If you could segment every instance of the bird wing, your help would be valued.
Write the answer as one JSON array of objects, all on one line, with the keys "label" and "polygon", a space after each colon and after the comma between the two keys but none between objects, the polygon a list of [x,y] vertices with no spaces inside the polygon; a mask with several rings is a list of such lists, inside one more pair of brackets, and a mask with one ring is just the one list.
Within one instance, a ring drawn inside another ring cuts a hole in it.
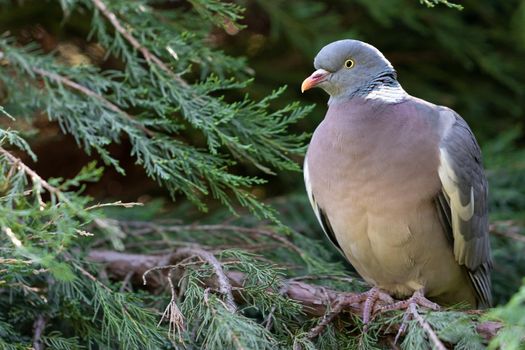
[{"label": "bird wing", "polygon": [[334,233],[326,212],[318,205],[312,192],[308,166],[307,158],[305,158],[303,169],[304,181],[310,203],[319,222],[324,232],[330,241],[339,252],[344,256],[345,256],[342,249],[337,241],[336,237]]},{"label": "bird wing", "polygon": [[436,204],[440,218],[447,233],[448,238],[453,246],[455,259],[460,265],[465,266],[475,292],[479,307],[489,307],[492,303],[490,272],[492,265],[488,228],[488,210],[487,205],[488,185],[483,169],[480,149],[472,132],[465,121],[453,111],[447,110],[444,117],[452,119],[442,138],[440,145],[440,156],[439,177],[441,181],[442,188],[436,199]]}]

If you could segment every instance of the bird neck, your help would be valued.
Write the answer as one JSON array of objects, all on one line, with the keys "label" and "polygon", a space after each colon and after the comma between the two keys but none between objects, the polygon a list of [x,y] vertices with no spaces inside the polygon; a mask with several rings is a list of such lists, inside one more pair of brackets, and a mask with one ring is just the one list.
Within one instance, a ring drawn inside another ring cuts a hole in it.
[{"label": "bird neck", "polygon": [[404,100],[408,95],[397,80],[396,71],[390,70],[381,73],[360,88],[351,92],[350,94],[333,97],[330,98],[329,104],[335,102],[340,99],[346,100],[358,97],[367,100],[373,100],[388,103],[398,103]]}]

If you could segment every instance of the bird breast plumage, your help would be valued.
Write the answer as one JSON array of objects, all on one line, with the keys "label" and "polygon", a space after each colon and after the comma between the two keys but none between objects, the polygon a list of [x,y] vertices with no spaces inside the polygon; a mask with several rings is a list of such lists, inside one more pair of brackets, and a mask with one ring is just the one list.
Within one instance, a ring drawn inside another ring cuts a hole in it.
[{"label": "bird breast plumage", "polygon": [[441,226],[433,200],[441,187],[437,169],[439,165],[438,145],[441,137],[437,131],[440,117],[430,118],[428,113],[420,113],[427,106],[410,102],[384,106],[363,101],[351,101],[345,104],[331,105],[325,118],[315,131],[308,150],[306,163],[312,192],[319,207],[325,211],[338,242],[348,259],[365,280],[398,296],[407,296],[419,288],[425,288],[427,295],[431,297],[454,293],[463,298],[470,290],[451,291],[444,287],[454,285],[464,286],[464,273],[454,259],[452,251]]}]

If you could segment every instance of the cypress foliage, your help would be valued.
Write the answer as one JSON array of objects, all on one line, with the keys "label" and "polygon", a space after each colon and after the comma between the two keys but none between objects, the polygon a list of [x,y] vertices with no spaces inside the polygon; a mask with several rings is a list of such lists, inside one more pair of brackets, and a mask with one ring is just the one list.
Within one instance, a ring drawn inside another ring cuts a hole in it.
[{"label": "cypress foliage", "polygon": [[[314,107],[293,102],[300,98],[274,81],[298,83],[317,48],[345,24],[338,10],[348,4],[338,1],[323,5],[311,0],[225,2],[217,0],[191,0],[184,2],[157,0],[80,0],[20,1],[1,0],[0,9],[0,349],[290,349],[382,348],[425,349],[443,346],[460,349],[521,348],[525,314],[523,286],[513,298],[525,273],[522,227],[525,189],[521,130],[496,123],[503,136],[483,143],[493,194],[491,199],[496,266],[495,291],[499,306],[486,313],[465,313],[460,307],[437,312],[423,311],[406,321],[398,311],[378,316],[366,330],[354,309],[328,323],[321,332],[313,332],[344,293],[362,292],[368,288],[319,236],[319,229],[303,192],[296,189],[300,178],[298,161],[304,151],[311,123],[303,117],[318,114]],[[488,91],[476,86],[457,107],[468,114],[479,109],[474,100],[489,112],[503,111],[511,100],[523,95],[523,85],[515,78],[524,69],[519,57],[509,58],[506,65],[492,66],[501,56],[499,52],[484,53],[482,47],[510,49],[510,39],[494,35],[475,36],[472,44],[445,39],[464,24],[458,16],[460,5],[444,0],[358,2],[350,4],[362,14],[357,21],[367,37],[375,32],[366,23],[387,27],[400,20],[404,31],[421,38],[428,34],[422,24],[430,20],[439,53],[450,50],[453,62],[465,61],[482,74],[479,81],[499,84],[504,90],[495,92],[493,105],[484,99]],[[94,198],[86,193],[108,172],[118,172],[123,180],[131,167],[117,150],[128,150],[134,162],[176,202],[156,198],[147,202]],[[34,149],[45,129],[46,125],[57,125],[90,159],[75,176],[65,176],[65,169],[55,169],[62,177],[44,178],[35,169],[42,165]],[[257,51],[257,40],[269,40],[268,48],[286,42],[287,50],[274,50],[275,57],[301,55],[302,71],[273,66],[264,52],[253,58],[258,80],[244,58],[231,56],[220,49],[240,50],[247,41],[247,56]],[[262,13],[270,29],[262,35],[251,28],[254,13]],[[401,66],[409,87],[418,87],[418,70]],[[420,96],[448,103],[440,89],[423,90]],[[436,66],[428,75],[434,82],[443,83],[443,66]],[[484,117],[477,124],[485,141],[493,134]],[[523,106],[515,106],[505,118],[507,124],[523,115]],[[509,5],[489,5],[482,8],[507,13]],[[264,200],[264,191],[286,195]],[[466,83],[459,78],[452,88],[461,90]],[[407,327],[399,339],[394,339],[401,324]],[[280,185],[265,184],[277,174]],[[238,35],[236,44],[224,34]],[[485,46],[480,43],[485,36],[491,39]],[[472,34],[476,28],[465,26]]]}]

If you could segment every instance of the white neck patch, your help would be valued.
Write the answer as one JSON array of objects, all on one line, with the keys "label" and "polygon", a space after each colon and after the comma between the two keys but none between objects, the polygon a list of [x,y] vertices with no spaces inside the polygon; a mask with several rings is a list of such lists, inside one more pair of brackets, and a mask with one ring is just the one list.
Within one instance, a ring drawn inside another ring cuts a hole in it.
[{"label": "white neck patch", "polygon": [[402,101],[407,95],[403,88],[398,84],[393,86],[383,85],[378,86],[371,91],[366,95],[365,99],[370,100],[380,100],[389,103],[396,103]]}]

